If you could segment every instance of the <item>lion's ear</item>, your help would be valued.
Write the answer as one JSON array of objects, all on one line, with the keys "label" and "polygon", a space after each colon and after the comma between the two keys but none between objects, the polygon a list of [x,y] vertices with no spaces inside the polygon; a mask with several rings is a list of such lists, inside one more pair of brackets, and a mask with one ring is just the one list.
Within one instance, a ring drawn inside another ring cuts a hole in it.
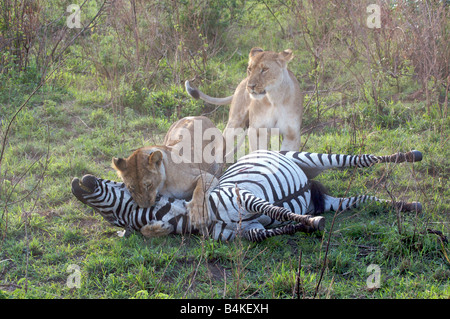
[{"label": "lion's ear", "polygon": [[125,159],[121,158],[113,158],[112,161],[112,167],[119,171],[125,171],[127,167],[127,164]]},{"label": "lion's ear", "polygon": [[162,152],[160,151],[153,151],[149,156],[149,160],[148,158],[149,164],[152,164],[158,166],[161,164],[163,157]]},{"label": "lion's ear", "polygon": [[249,59],[252,59],[255,55],[259,53],[264,52],[264,50],[263,49],[258,47],[255,47],[251,49],[249,55]]},{"label": "lion's ear", "polygon": [[287,49],[279,53],[280,56],[283,61],[287,63],[287,62],[291,61],[293,57],[293,53],[291,49]]}]

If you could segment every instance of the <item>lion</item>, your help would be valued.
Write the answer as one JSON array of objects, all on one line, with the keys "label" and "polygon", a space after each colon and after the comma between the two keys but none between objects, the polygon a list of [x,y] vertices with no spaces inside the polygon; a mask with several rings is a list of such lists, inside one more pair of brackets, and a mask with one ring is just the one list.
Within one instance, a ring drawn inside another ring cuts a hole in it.
[{"label": "lion", "polygon": [[[189,81],[184,82],[187,92],[195,99],[201,99],[208,103],[219,105],[231,104],[228,122],[223,133],[227,141],[234,128],[249,128],[250,151],[261,149],[268,149],[268,140],[262,134],[270,134],[259,129],[279,129],[279,133],[283,136],[281,151],[299,151],[301,144],[301,129],[303,109],[303,96],[298,81],[292,72],[287,69],[287,65],[293,58],[292,50],[288,49],[278,53],[255,47],[250,50],[247,71],[248,75],[238,86],[233,95],[225,98],[215,98],[207,95],[190,85]],[[250,135],[251,130],[256,133],[257,141],[251,140]]]},{"label": "lion", "polygon": [[223,154],[225,146],[222,134],[208,118],[203,116],[196,117],[186,117],[172,124],[164,139],[163,145],[156,145],[143,147],[136,150],[127,158],[112,158],[112,165],[137,204],[142,207],[149,207],[154,205],[158,195],[168,196],[183,199],[192,199],[189,204],[191,221],[194,227],[200,230],[209,223],[205,200],[205,195],[208,189],[216,186],[223,167]]}]

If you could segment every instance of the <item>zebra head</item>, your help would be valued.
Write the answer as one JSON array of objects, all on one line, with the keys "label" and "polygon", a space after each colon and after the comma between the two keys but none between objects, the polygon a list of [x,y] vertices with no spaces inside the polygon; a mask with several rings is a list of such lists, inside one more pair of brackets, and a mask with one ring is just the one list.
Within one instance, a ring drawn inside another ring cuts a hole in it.
[{"label": "zebra head", "polygon": [[[131,196],[126,188],[124,183],[119,183],[107,180],[99,179],[92,175],[88,174],[83,176],[81,180],[75,177],[72,181],[72,192],[76,198],[85,204],[91,207],[98,212],[109,222],[114,225],[123,227],[124,225],[123,221],[119,217],[123,199]],[[128,209],[135,209],[137,208],[135,203],[130,203],[131,205]]]},{"label": "zebra head", "polygon": [[186,201],[162,196],[158,196],[154,206],[147,208],[142,208],[135,202],[123,183],[100,179],[92,175],[85,175],[80,179],[75,177],[72,181],[72,192],[76,198],[85,204],[91,207],[98,212],[110,223],[116,226],[137,230],[153,221],[168,221],[173,223],[175,231],[178,231],[176,223],[182,217],[187,215]]}]

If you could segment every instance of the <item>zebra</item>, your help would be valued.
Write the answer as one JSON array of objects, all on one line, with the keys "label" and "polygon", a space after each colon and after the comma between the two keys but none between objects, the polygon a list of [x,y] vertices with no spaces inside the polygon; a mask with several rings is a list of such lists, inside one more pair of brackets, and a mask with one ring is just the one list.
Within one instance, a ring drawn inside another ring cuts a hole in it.
[{"label": "zebra", "polygon": [[221,177],[217,186],[207,192],[206,197],[209,221],[204,229],[194,229],[191,225],[189,217],[189,201],[185,200],[158,196],[155,205],[149,208],[141,208],[134,201],[123,183],[98,178],[92,175],[85,175],[82,179],[74,178],[72,182],[72,192],[77,199],[98,211],[111,224],[124,228],[127,235],[132,231],[139,231],[145,236],[160,236],[170,234],[206,234],[216,240],[231,241],[239,236],[254,242],[259,242],[273,236],[303,232],[307,233],[324,230],[325,220],[320,214],[329,211],[346,210],[370,201],[376,201],[394,204],[401,211],[422,211],[422,205],[418,202],[394,202],[367,195],[344,198],[336,198],[328,195],[320,183],[311,179],[324,170],[341,167],[369,167],[378,163],[418,162],[422,160],[422,154],[417,150],[385,156],[378,156],[369,154],[357,155],[327,154],[285,151],[279,152],[258,150],[241,158],[227,169]]}]

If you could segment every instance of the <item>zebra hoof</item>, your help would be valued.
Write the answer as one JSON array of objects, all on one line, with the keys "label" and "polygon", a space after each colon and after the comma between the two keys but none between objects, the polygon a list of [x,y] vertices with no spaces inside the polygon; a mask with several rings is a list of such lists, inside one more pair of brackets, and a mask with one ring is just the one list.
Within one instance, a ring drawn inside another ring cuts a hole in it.
[{"label": "zebra hoof", "polygon": [[81,184],[85,189],[90,191],[91,193],[94,191],[97,184],[97,178],[94,176],[90,174],[86,174],[88,175],[84,175],[81,180]]},{"label": "zebra hoof", "polygon": [[397,202],[397,206],[400,211],[407,212],[416,212],[421,213],[422,211],[422,204],[419,202]]},{"label": "zebra hoof", "polygon": [[311,221],[313,222],[311,223],[314,229],[319,231],[323,231],[325,227],[325,218],[321,216],[317,216],[319,217],[313,217]]},{"label": "zebra hoof", "polygon": [[410,202],[412,203],[407,203],[407,207],[409,211],[413,211],[414,213],[414,211],[420,213],[422,212],[422,204],[419,202]]},{"label": "zebra hoof", "polygon": [[423,158],[423,156],[421,152],[416,150],[412,150],[414,151],[407,152],[405,155],[407,163],[408,162],[418,162],[422,160]]}]

